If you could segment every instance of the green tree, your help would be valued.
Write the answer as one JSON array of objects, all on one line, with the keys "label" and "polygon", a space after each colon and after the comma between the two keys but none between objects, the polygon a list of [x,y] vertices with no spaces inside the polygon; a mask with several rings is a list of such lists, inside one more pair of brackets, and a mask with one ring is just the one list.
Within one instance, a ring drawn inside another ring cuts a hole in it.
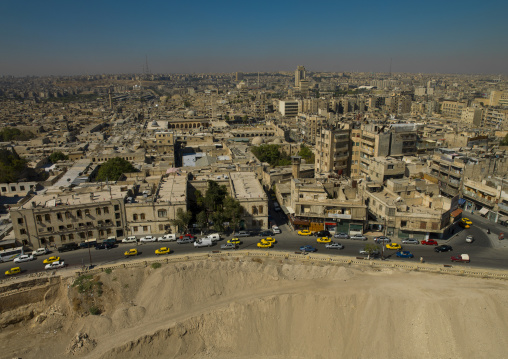
[{"label": "green tree", "polygon": [[231,228],[235,231],[239,224],[242,217],[242,207],[239,201],[230,196],[227,196],[224,201],[223,206],[223,211],[224,215],[229,223]]},{"label": "green tree", "polygon": [[68,160],[69,158],[68,156],[63,153],[59,151],[55,151],[57,152],[53,152],[48,158],[51,163],[56,163],[59,161],[64,160]]},{"label": "green tree", "polygon": [[314,163],[315,158],[314,153],[310,150],[311,149],[303,144],[302,144],[298,153],[298,155],[302,157],[308,163]]},{"label": "green tree", "polygon": [[367,252],[369,260],[370,258],[370,256],[376,253],[378,253],[380,252],[380,248],[378,245],[372,244],[371,245],[370,243],[365,245],[364,250]]},{"label": "green tree", "polygon": [[193,216],[192,212],[188,211],[184,211],[180,209],[179,209],[176,214],[176,218],[175,219],[170,221],[173,225],[177,227],[181,232],[182,228],[185,232],[188,232],[189,226]]},{"label": "green tree", "polygon": [[96,181],[117,181],[123,173],[135,172],[136,170],[131,163],[119,157],[115,157],[102,164],[98,171],[97,178],[96,176]]},{"label": "green tree", "polygon": [[504,139],[500,141],[500,146],[508,146],[508,134],[507,134]]},{"label": "green tree", "polygon": [[279,166],[286,166],[291,164],[290,157],[285,152],[280,150],[280,146],[275,144],[264,144],[259,146],[255,146],[251,148],[252,153],[262,162],[268,162],[272,167]]},{"label": "green tree", "polygon": [[27,175],[28,171],[27,162],[22,158],[14,151],[12,151],[5,149],[0,149],[0,183],[7,183],[16,182],[20,179]]},{"label": "green tree", "polygon": [[203,210],[197,214],[196,217],[196,221],[198,225],[201,229],[206,231],[207,230],[209,225],[208,216],[205,210]]},{"label": "green tree", "polygon": [[24,141],[29,140],[35,137],[36,136],[32,133],[28,131],[22,131],[16,128],[7,127],[7,128],[2,129],[0,132],[0,142],[19,141]]},{"label": "green tree", "polygon": [[208,189],[204,198],[203,204],[206,209],[209,213],[214,212],[219,209],[222,208],[222,204],[227,194],[227,189],[225,185],[219,185],[216,181],[208,180]]}]

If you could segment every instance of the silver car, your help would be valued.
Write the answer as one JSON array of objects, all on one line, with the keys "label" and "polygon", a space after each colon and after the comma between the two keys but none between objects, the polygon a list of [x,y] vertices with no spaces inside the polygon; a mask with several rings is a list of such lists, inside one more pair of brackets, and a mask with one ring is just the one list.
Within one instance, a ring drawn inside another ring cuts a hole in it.
[{"label": "silver car", "polygon": [[366,237],[361,234],[354,234],[350,236],[350,239],[355,240],[365,240],[363,241],[367,240],[367,237]]},{"label": "silver car", "polygon": [[419,241],[416,239],[412,238],[409,238],[402,240],[402,243],[405,244],[419,244]]},{"label": "silver car", "polygon": [[377,243],[390,243],[391,241],[391,239],[387,237],[383,236],[379,236],[379,237],[374,238],[374,242]]},{"label": "silver car", "polygon": [[334,238],[345,239],[349,239],[349,235],[346,233],[341,232],[339,233],[334,234]]},{"label": "silver car", "polygon": [[337,242],[332,242],[327,244],[326,243],[325,248],[330,249],[343,249],[344,247],[343,245]]}]

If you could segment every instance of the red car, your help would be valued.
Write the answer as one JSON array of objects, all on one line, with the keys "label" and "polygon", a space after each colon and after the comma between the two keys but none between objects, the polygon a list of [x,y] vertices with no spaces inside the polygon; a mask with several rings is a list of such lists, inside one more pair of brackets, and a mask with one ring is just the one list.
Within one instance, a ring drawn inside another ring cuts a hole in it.
[{"label": "red car", "polygon": [[194,235],[190,234],[185,234],[183,235],[182,235],[178,238],[182,239],[187,238],[194,239],[195,241],[196,237]]},{"label": "red car", "polygon": [[438,245],[438,242],[436,240],[430,239],[426,239],[428,240],[422,240],[421,243],[423,245]]},{"label": "red car", "polygon": [[451,259],[452,262],[464,262],[469,263],[470,261],[469,255],[467,254],[463,254],[456,256],[452,256]]}]

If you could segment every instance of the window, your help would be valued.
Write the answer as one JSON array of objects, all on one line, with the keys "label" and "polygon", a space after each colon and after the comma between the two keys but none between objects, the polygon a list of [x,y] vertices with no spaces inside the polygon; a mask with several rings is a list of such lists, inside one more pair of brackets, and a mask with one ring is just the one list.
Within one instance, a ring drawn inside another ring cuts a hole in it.
[{"label": "window", "polygon": [[85,215],[88,215],[86,216],[90,215],[90,210],[89,209],[85,209]]},{"label": "window", "polygon": [[100,208],[96,208],[96,213],[97,215],[101,215],[101,209]]},{"label": "window", "polygon": [[25,187],[24,186],[20,186],[20,190],[23,191],[25,190]]},{"label": "window", "polygon": [[137,214],[133,214],[133,219],[134,221],[138,220],[138,215]]},{"label": "window", "polygon": [[51,218],[50,214],[45,214],[45,221],[47,222],[51,222]]},{"label": "window", "polygon": [[26,230],[22,228],[21,230],[20,228],[20,234],[22,235],[26,234]]},{"label": "window", "polygon": [[388,169],[393,169],[394,167],[394,165],[388,165]]},{"label": "window", "polygon": [[48,239],[50,243],[54,243],[54,237],[52,236],[51,235]]},{"label": "window", "polygon": [[401,221],[401,227],[406,227],[407,225],[407,221]]},{"label": "window", "polygon": [[36,217],[36,221],[38,222],[42,222],[42,216],[41,215],[37,215]]},{"label": "window", "polygon": [[112,223],[110,219],[106,219],[105,221],[106,225],[111,225]]},{"label": "window", "polygon": [[264,210],[264,206],[260,205],[258,210],[260,214],[263,214]]},{"label": "window", "polygon": [[425,222],[420,222],[420,229],[426,229],[427,225],[427,223]]},{"label": "window", "polygon": [[44,237],[42,237],[40,238],[41,244],[45,244],[46,242],[46,238]]},{"label": "window", "polygon": [[68,234],[68,238],[69,240],[73,240],[74,238],[74,234]]},{"label": "window", "polygon": [[60,240],[63,242],[67,241],[66,240],[66,236],[64,235],[60,235]]},{"label": "window", "polygon": [[24,223],[23,218],[18,218],[17,220],[18,224],[23,224]]},{"label": "window", "polygon": [[70,224],[68,224],[67,227],[68,229],[72,229],[74,227]]},{"label": "window", "polygon": [[61,221],[63,218],[62,214],[60,213],[55,214],[57,215],[57,219]]},{"label": "window", "polygon": [[143,226],[143,232],[147,232],[148,230],[148,226]]},{"label": "window", "polygon": [[69,212],[65,212],[65,217],[66,219],[70,219],[71,217],[71,213]]},{"label": "window", "polygon": [[93,226],[93,223],[91,222],[86,222],[86,226]]},{"label": "window", "polygon": [[143,212],[141,215],[140,213],[140,218],[141,220],[145,220],[145,215]]},{"label": "window", "polygon": [[91,231],[86,232],[88,233],[88,237],[91,238],[89,237],[93,237],[93,232]]},{"label": "window", "polygon": [[257,215],[258,213],[257,207],[256,206],[252,206],[252,213],[253,215]]},{"label": "window", "polygon": [[53,227],[47,227],[47,231],[50,232],[54,231],[53,230]]},{"label": "window", "polygon": [[11,186],[11,191],[15,192],[16,191],[16,187],[15,186]]},{"label": "window", "polygon": [[77,217],[81,218],[82,216],[82,211],[81,210],[77,210],[76,214],[77,216]]},{"label": "window", "polygon": [[81,239],[85,239],[85,233],[84,232],[80,232],[79,235],[79,236]]},{"label": "window", "polygon": [[159,224],[159,231],[163,231],[164,229],[164,225],[163,224]]},{"label": "window", "polygon": [[107,230],[106,228],[106,234],[108,234],[108,235],[112,233],[112,231],[109,227]]},{"label": "window", "polygon": [[6,187],[2,187],[2,192],[7,192],[7,188]]},{"label": "window", "polygon": [[132,227],[132,231],[135,232],[139,231],[138,230],[138,228],[139,227],[136,226]]},{"label": "window", "polygon": [[167,211],[165,209],[162,209],[158,210],[158,217],[161,218],[166,218],[167,216]]},{"label": "window", "polygon": [[115,211],[119,211],[120,210],[120,206],[119,205],[115,205],[114,208]]},{"label": "window", "polygon": [[119,221],[117,221],[116,224],[117,227],[121,227],[121,222]]},{"label": "window", "polygon": [[120,213],[115,213],[115,219],[120,219]]},{"label": "window", "polygon": [[439,224],[437,222],[433,222],[432,224],[432,228],[433,230],[437,230],[439,228]]},{"label": "window", "polygon": [[65,230],[65,227],[61,225],[58,227],[60,231]]},{"label": "window", "polygon": [[104,214],[109,214],[109,208],[108,207],[104,207],[103,210]]}]

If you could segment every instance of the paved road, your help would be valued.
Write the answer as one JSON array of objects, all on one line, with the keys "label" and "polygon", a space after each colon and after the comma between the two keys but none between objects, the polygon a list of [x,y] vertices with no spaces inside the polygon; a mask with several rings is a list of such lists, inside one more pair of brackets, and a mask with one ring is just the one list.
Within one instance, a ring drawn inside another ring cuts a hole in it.
[{"label": "paved road", "polygon": [[[449,238],[437,241],[441,244],[450,244],[453,248],[453,252],[436,253],[433,246],[415,245],[404,244],[402,249],[411,251],[414,255],[414,259],[402,259],[395,256],[396,251],[390,250],[385,250],[385,256],[387,261],[401,261],[418,262],[420,257],[424,258],[425,262],[437,264],[450,264],[450,256],[465,253],[469,254],[471,258],[471,263],[458,263],[453,265],[460,266],[483,267],[499,269],[508,269],[508,240],[498,241],[498,234],[507,228],[496,224],[496,225],[482,217],[468,214],[468,218],[472,218],[474,225],[469,229],[464,229],[458,226],[454,227],[454,232],[449,234]],[[364,248],[366,243],[373,243],[372,236],[366,241],[361,241],[346,239],[337,241],[345,246],[343,250],[326,249],[324,244],[317,243],[315,236],[300,236],[283,222],[283,217],[278,214],[272,215],[274,221],[279,225],[283,232],[275,236],[277,242],[274,249],[260,249],[255,245],[261,237],[244,237],[239,249],[244,249],[262,252],[268,250],[298,251],[300,246],[311,245],[318,249],[318,253],[334,255],[360,256],[359,251]],[[43,260],[52,255],[60,256],[69,266],[79,268],[83,265],[89,265],[91,258],[93,265],[104,264],[111,264],[131,258],[125,258],[124,253],[127,249],[136,248],[136,244],[120,244],[115,248],[109,250],[81,249],[76,251],[61,253],[52,253],[38,258],[34,261],[19,264],[25,274],[44,270]],[[207,252],[220,249],[220,245],[233,236],[229,236],[212,247],[195,248],[192,244],[178,244],[174,242],[165,242],[145,243],[137,246],[139,253],[138,258],[155,258],[155,249],[165,246],[170,247],[174,254],[183,254],[197,252]],[[17,265],[12,262],[0,263],[0,272],[2,276],[7,269]],[[466,243],[465,239],[467,235],[474,235],[474,243]],[[485,230],[490,227],[492,233],[489,236]]]}]

